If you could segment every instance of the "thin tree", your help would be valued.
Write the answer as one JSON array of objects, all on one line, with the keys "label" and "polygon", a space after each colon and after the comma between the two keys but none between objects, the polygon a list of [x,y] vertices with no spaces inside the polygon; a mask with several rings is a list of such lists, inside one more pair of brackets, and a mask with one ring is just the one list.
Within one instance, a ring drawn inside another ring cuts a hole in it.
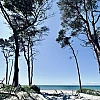
[{"label": "thin tree", "polygon": [[6,39],[4,39],[0,38],[0,45],[3,55],[5,59],[6,65],[6,76],[5,81],[6,79],[6,84],[8,84],[8,71],[10,59],[13,55],[13,50],[14,52],[13,45]]},{"label": "thin tree", "polygon": [[10,71],[8,81],[8,85],[9,85],[11,77],[13,65],[13,60],[12,58],[12,62]]},{"label": "thin tree", "polygon": [[0,1],[0,5],[1,11],[4,17],[10,26],[14,34],[15,44],[15,58],[14,71],[14,80],[13,81],[15,88],[18,84],[18,73],[19,71],[18,66],[18,62],[19,50],[18,37],[18,33],[16,29],[13,25],[12,23],[9,15],[4,8],[1,2]]},{"label": "thin tree", "polygon": [[99,43],[100,39],[100,24],[99,26],[100,18],[100,0],[59,0],[59,2],[57,3],[61,13],[62,17],[61,16],[62,21],[61,24],[63,28],[67,30],[67,32],[69,32],[71,36],[80,38],[80,35],[84,35],[87,37],[85,38],[80,39],[85,42],[84,46],[88,46],[88,45],[92,47],[96,56],[99,68],[99,72],[100,70],[100,41]]},{"label": "thin tree", "polygon": [[55,40],[59,43],[60,43],[61,47],[63,48],[67,46],[69,46],[72,51],[72,53],[74,57],[76,65],[78,76],[79,84],[80,88],[80,92],[82,92],[81,78],[79,67],[78,60],[73,47],[72,46],[70,42],[71,37],[68,37],[64,34],[66,34],[66,31],[64,30],[60,30],[58,36],[59,37]]},{"label": "thin tree", "polygon": [[33,66],[34,68],[33,64],[33,60],[34,60],[36,55],[37,55],[38,52],[35,48],[35,47],[38,43],[39,42],[43,40],[43,36],[46,34],[43,34],[49,30],[49,29],[45,27],[41,27],[41,29],[35,30],[34,28],[34,34],[32,34],[29,30],[23,34],[23,37],[21,34],[20,39],[21,52],[23,52],[25,60],[26,60],[27,65],[28,69],[28,73],[29,85],[33,84],[32,83],[33,71]]}]

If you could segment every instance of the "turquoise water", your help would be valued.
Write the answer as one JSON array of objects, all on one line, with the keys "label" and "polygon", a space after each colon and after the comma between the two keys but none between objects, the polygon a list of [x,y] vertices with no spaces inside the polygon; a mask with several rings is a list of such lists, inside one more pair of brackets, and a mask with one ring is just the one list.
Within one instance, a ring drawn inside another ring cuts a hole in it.
[{"label": "turquoise water", "polygon": [[[38,85],[38,88],[39,86],[41,90],[78,90],[79,88],[79,86],[77,85]],[[82,88],[92,89],[96,90],[100,90],[100,85],[83,85]]]}]

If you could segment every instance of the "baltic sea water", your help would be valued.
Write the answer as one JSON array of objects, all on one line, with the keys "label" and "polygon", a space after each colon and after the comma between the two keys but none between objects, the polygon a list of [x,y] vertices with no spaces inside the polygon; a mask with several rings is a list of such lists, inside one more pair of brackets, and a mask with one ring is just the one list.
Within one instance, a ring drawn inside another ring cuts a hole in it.
[{"label": "baltic sea water", "polygon": [[[78,90],[79,88],[79,86],[77,85],[38,85],[38,87],[42,90]],[[83,85],[82,88],[90,89],[99,90],[100,90],[100,85]]]}]

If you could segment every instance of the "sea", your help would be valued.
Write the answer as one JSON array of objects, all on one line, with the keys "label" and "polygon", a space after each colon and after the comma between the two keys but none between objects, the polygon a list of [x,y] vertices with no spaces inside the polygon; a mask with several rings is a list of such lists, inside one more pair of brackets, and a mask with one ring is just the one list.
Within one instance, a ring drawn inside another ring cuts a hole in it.
[{"label": "sea", "polygon": [[[36,85],[42,90],[78,90],[79,89],[79,85]],[[88,89],[99,90],[100,90],[100,85],[83,85],[82,88]]]}]

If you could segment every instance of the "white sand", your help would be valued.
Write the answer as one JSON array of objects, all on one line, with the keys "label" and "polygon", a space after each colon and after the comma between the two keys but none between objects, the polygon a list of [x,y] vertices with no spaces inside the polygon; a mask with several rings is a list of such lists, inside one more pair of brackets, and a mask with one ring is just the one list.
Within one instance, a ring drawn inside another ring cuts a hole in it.
[{"label": "white sand", "polygon": [[[70,90],[57,90],[57,92],[54,90],[40,90],[40,92],[42,92],[50,94],[55,94],[59,93],[57,94],[64,92],[62,93],[67,94],[73,94],[71,93],[75,94],[76,93],[75,89],[74,91]],[[63,92],[61,92],[61,91],[62,91]]]},{"label": "white sand", "polygon": [[86,99],[95,100],[100,100],[100,96],[95,96],[82,93],[80,93],[80,96],[82,96],[86,98]]},{"label": "white sand", "polygon": [[[72,99],[77,100],[89,100],[87,99],[92,100],[100,100],[100,96],[95,96],[82,93],[79,93],[79,98],[76,99],[76,96],[72,96],[77,93],[75,92],[77,91],[67,90],[56,90],[58,91],[52,90],[41,90],[42,93],[55,94],[59,93],[57,94],[61,93],[63,92],[63,93],[67,95],[72,95],[70,97],[71,99],[69,100],[74,100]],[[83,99],[80,99],[81,98]],[[62,92],[61,92],[61,91],[62,91]]]},{"label": "white sand", "polygon": [[10,98],[3,99],[6,100],[33,100],[33,98],[36,100],[48,100],[44,98],[43,95],[35,93],[30,93],[30,97],[27,93],[28,92],[20,92],[16,94],[19,98],[19,99],[17,97],[13,96]]},{"label": "white sand", "polygon": [[[19,100],[24,100],[25,98],[29,100],[33,100],[31,97],[32,97],[36,100],[100,100],[100,96],[95,96],[82,93],[79,93],[79,95],[75,95],[76,93],[76,91],[66,90],[56,90],[58,91],[54,90],[41,90],[42,93],[46,93],[51,94],[63,94],[60,96],[55,96],[51,95],[50,97],[50,95],[46,95],[44,94],[45,95],[43,98],[43,94],[42,95],[40,94],[34,93],[30,93],[30,97],[29,96],[26,92],[21,92],[17,93],[17,96],[21,99]],[[11,98],[7,99],[4,100],[17,100],[17,98],[12,96]],[[66,99],[69,97],[71,99]]]}]

